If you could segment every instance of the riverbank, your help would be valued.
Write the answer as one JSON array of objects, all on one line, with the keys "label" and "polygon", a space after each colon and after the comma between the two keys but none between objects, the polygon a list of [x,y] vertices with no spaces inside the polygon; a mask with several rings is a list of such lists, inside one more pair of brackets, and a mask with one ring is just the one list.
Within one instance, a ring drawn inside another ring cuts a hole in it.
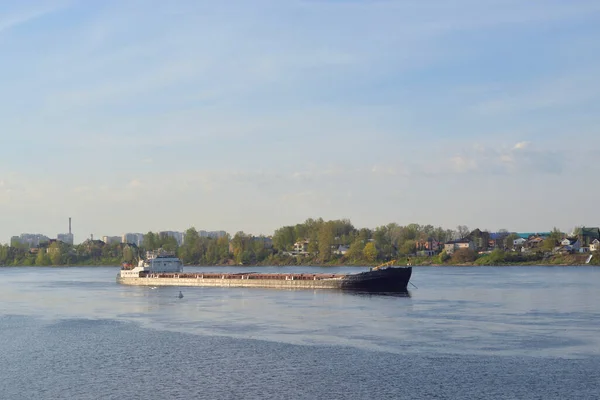
[{"label": "riverbank", "polygon": [[[470,258],[451,257],[441,254],[431,257],[403,257],[397,260],[396,266],[412,265],[413,266],[538,266],[542,265],[555,266],[565,266],[584,265],[591,254],[559,254],[547,256],[540,254],[521,255],[521,254],[498,252],[493,252],[480,255],[473,253]],[[310,265],[315,266],[372,267],[382,262],[373,263],[344,261],[343,258],[324,263],[312,258],[284,259],[273,258],[264,262],[253,264],[244,264],[244,266],[295,266]],[[590,265],[600,265],[600,255],[596,254],[592,257]],[[235,264],[223,264],[231,266]]]},{"label": "riverbank", "polygon": [[[481,266],[572,266],[585,265],[589,254],[568,254],[566,255],[555,255],[548,257],[532,257],[519,261],[512,260],[507,257],[490,257],[490,255],[482,255],[471,261],[457,262],[450,258],[443,262],[439,262],[441,257],[410,257],[397,262],[395,266],[403,266],[407,265],[436,267],[443,266],[470,266],[474,267]],[[208,264],[186,264],[190,267],[238,267],[242,268],[263,266],[288,267],[308,266],[329,267],[372,267],[380,263],[352,262],[339,260],[323,263],[315,259],[298,259],[291,258],[287,259],[272,259],[257,263],[237,264],[230,260],[226,263]],[[42,265],[48,267],[74,267],[97,266],[119,266],[120,262],[113,260],[101,260],[89,261],[84,264],[60,265]],[[594,255],[589,265],[600,265],[600,256]],[[40,265],[0,265],[0,267],[39,267]]]}]

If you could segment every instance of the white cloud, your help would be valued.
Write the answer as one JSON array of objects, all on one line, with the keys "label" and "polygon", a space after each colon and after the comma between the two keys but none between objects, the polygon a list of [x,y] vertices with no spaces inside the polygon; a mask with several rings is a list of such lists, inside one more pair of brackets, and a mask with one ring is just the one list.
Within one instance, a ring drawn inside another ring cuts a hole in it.
[{"label": "white cloud", "polygon": [[462,173],[478,169],[478,164],[476,160],[463,156],[456,156],[449,159],[454,168],[456,172]]},{"label": "white cloud", "polygon": [[374,165],[371,169],[371,172],[374,174],[391,175],[395,175],[396,174],[396,170],[394,168],[387,166],[378,165]]},{"label": "white cloud", "polygon": [[563,173],[568,166],[569,155],[566,151],[560,152],[552,150],[543,150],[534,148],[530,142],[522,141],[511,147],[486,147],[479,145],[465,149],[461,154],[449,159],[456,172],[464,173],[469,172],[491,176],[499,174],[504,174],[526,176],[550,174],[559,175]]},{"label": "white cloud", "polygon": [[530,143],[526,141],[522,141],[524,142],[519,142],[515,144],[514,148],[515,150],[519,150],[524,149],[528,147]]}]

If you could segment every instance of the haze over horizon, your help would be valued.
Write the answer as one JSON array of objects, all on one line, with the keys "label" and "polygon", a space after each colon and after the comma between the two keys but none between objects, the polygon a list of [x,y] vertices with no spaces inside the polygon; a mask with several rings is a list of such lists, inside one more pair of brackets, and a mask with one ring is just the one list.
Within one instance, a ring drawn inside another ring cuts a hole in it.
[{"label": "haze over horizon", "polygon": [[215,2],[184,0],[167,2],[134,0],[93,2],[80,0],[10,1],[0,3],[0,136],[0,244],[21,233],[41,233],[53,237],[68,230],[68,217],[72,217],[75,240],[130,232],[196,229],[271,235],[280,226],[300,223],[309,218],[350,219],[356,227],[417,223],[454,228],[459,224],[484,230],[549,231],[555,226],[569,232],[575,225],[600,226],[596,203],[600,197],[598,157],[600,153],[600,2],[586,0],[530,2],[511,0],[401,1],[271,0]]}]

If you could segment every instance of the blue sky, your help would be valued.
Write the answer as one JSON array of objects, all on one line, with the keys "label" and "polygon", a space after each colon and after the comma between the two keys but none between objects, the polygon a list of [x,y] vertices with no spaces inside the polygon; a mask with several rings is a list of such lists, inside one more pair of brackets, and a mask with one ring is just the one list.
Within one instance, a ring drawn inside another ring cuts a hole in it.
[{"label": "blue sky", "polygon": [[577,225],[600,225],[596,204],[600,198],[598,157],[600,153],[600,2],[596,1],[523,0],[287,1],[87,1],[52,0],[0,2],[0,243],[21,232],[43,233],[52,237],[66,230],[68,216],[72,216],[76,243],[88,237],[146,231],[198,229],[269,234],[282,225],[299,223],[310,217],[349,218],[359,227],[373,227],[390,222],[432,224],[452,228],[462,224],[483,229],[548,230],[555,226],[568,230]]}]

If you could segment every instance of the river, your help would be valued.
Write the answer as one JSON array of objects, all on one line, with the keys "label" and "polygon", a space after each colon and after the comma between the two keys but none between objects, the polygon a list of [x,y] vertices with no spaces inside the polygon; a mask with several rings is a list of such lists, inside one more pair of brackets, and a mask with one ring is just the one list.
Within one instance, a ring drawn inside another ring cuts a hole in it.
[{"label": "river", "polygon": [[[308,399],[501,399],[597,399],[600,389],[600,267],[414,267],[410,297],[353,294],[326,290],[282,290],[251,288],[132,287],[115,284],[118,267],[23,268],[0,268],[0,398],[5,399]],[[359,272],[362,268],[278,267],[251,267],[251,271],[338,272]],[[217,268],[191,267],[185,271],[213,271]],[[218,269],[241,272],[240,267]],[[180,289],[185,297],[177,298]]]}]

